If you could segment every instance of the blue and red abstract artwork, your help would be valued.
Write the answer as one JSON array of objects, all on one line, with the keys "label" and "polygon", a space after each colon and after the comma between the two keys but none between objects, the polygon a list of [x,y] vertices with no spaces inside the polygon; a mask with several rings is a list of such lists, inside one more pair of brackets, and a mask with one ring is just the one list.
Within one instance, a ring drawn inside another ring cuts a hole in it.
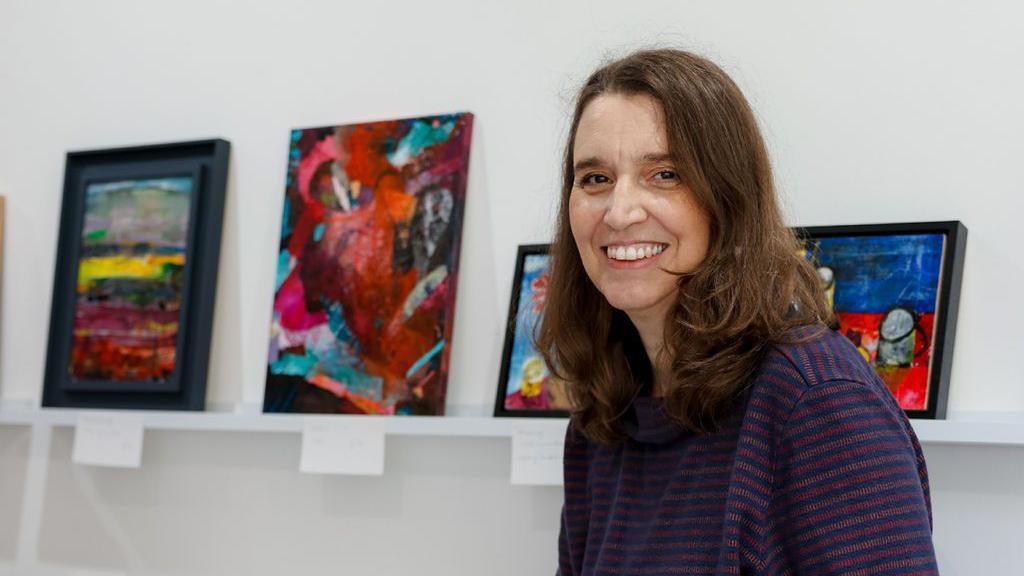
[{"label": "blue and red abstract artwork", "polygon": [[463,113],[293,131],[279,248],[264,407],[265,412],[436,415],[444,413],[473,115]]},{"label": "blue and red abstract artwork", "polygon": [[840,324],[840,332],[851,340],[865,359],[871,364],[905,410],[923,410],[927,408],[936,329],[936,315],[946,238],[944,234],[896,234],[892,235],[828,236],[805,240],[806,256],[814,262],[824,289]]}]

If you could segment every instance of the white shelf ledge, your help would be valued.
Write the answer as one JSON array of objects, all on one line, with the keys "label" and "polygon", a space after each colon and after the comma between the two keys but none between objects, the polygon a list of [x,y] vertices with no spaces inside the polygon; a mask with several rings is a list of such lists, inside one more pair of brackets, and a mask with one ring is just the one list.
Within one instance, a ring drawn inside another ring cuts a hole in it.
[{"label": "white shelf ledge", "polygon": [[914,430],[922,444],[971,445],[1014,446],[1024,447],[1024,422],[1008,422],[969,420],[911,420]]},{"label": "white shelf ledge", "polygon": [[[538,424],[538,419],[453,416],[440,417],[430,416],[368,416],[346,415],[266,414],[246,414],[218,412],[130,411],[135,414],[142,414],[145,429],[158,430],[248,432],[277,432],[302,433],[305,418],[360,419],[379,419],[383,424],[386,434],[395,435],[469,437],[511,437],[516,428]],[[56,427],[74,427],[82,410],[74,409],[45,409],[26,410],[0,410],[0,425],[22,425],[45,424]],[[556,427],[555,421],[565,425],[566,420],[544,419]]]},{"label": "white shelf ledge", "polygon": [[[538,419],[467,416],[430,417],[426,416],[355,416],[336,415],[320,416],[294,414],[265,414],[259,413],[136,411],[143,416],[145,429],[157,430],[302,433],[304,417],[319,417],[363,419],[374,418],[382,421],[386,434],[412,436],[487,437],[511,437],[516,429],[526,426],[542,424]],[[1024,446],[1024,417],[1019,421],[994,421],[959,419],[947,420],[911,420],[916,433],[923,444],[942,445],[963,445]],[[46,424],[56,427],[76,426],[78,415],[83,411],[76,409],[16,409],[0,408],[0,425],[30,426],[36,424]],[[564,425],[565,420],[550,421],[551,426]]]},{"label": "white shelf ledge", "polygon": [[93,568],[77,567],[65,565],[42,563],[16,563],[0,562],[0,576],[125,576],[126,572],[103,570]]}]

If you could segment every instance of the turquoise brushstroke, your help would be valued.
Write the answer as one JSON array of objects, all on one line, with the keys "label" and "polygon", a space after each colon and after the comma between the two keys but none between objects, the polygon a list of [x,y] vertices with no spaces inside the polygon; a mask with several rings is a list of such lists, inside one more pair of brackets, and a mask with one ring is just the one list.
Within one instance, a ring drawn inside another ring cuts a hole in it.
[{"label": "turquoise brushstroke", "polygon": [[304,356],[300,356],[293,354],[284,354],[277,360],[271,364],[270,369],[273,374],[306,377],[318,363],[318,359],[313,355],[308,352]]},{"label": "turquoise brushstroke", "polygon": [[417,372],[442,350],[445,344],[445,340],[442,339],[429,351],[414,363],[406,373],[404,377],[409,378]]},{"label": "turquoise brushstroke", "polygon": [[[293,231],[293,229],[290,223],[291,207],[290,201],[286,196],[284,202],[281,219],[282,219],[281,226],[281,232],[280,237],[286,239],[290,237]],[[289,180],[290,182],[292,170],[289,170]],[[297,158],[296,160],[296,167],[297,165]],[[297,171],[297,168],[293,169]]]},{"label": "turquoise brushstroke", "polygon": [[331,331],[336,337],[338,343],[344,345],[346,349],[352,349],[348,356],[353,359],[350,363],[357,363],[357,358],[362,354],[358,339],[352,334],[344,318],[342,304],[333,301],[327,308],[328,324]]},{"label": "turquoise brushstroke", "polygon": [[390,162],[397,167],[405,164],[413,157],[422,153],[424,149],[447,140],[450,136],[455,126],[455,120],[445,122],[438,122],[436,127],[433,122],[415,121],[411,128],[392,153],[388,155]]},{"label": "turquoise brushstroke", "polygon": [[343,384],[349,392],[372,400],[381,403],[383,396],[383,378],[372,376],[361,371],[357,358],[352,357],[349,350],[342,346],[333,346],[319,352],[320,364],[318,371]]},{"label": "turquoise brushstroke", "polygon": [[287,249],[280,252],[278,260],[275,292],[279,291],[284,282],[290,274],[294,265],[289,252]]},{"label": "turquoise brushstroke", "polygon": [[325,227],[324,223],[319,223],[315,228],[313,234],[313,239],[318,242],[322,237],[324,233]]}]

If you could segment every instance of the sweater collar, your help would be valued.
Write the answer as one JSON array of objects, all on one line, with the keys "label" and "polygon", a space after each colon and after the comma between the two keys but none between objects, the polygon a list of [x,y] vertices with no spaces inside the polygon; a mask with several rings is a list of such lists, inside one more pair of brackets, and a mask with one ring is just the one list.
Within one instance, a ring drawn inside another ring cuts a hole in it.
[{"label": "sweater collar", "polygon": [[629,437],[640,443],[665,444],[676,440],[687,433],[685,429],[669,417],[665,410],[663,399],[647,396],[635,398],[623,422],[623,429]]}]

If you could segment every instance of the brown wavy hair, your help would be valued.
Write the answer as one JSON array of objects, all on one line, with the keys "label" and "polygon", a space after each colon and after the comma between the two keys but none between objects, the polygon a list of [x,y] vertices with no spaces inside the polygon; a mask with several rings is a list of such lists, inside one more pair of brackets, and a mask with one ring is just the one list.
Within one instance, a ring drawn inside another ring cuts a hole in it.
[{"label": "brown wavy hair", "polygon": [[699,56],[677,49],[642,50],[602,66],[587,79],[578,95],[564,155],[562,191],[556,234],[551,247],[550,284],[535,342],[555,376],[565,381],[572,404],[574,425],[590,439],[612,445],[624,439],[622,420],[634,398],[651,390],[654,372],[634,326],[622,311],[614,309],[588,278],[570,229],[568,205],[575,181],[573,152],[577,128],[586,106],[601,94],[649,95],[662,104],[669,151],[681,179],[710,218],[709,249],[703,262],[691,273],[679,274],[677,305],[665,328],[664,352],[671,366],[672,386],[665,399],[667,412],[683,427],[696,432],[712,431],[730,411],[769,348],[798,326],[835,324],[814,268],[803,258],[796,235],[784,225],[775,190],[768,154],[753,112],[738,87],[718,66]]}]

